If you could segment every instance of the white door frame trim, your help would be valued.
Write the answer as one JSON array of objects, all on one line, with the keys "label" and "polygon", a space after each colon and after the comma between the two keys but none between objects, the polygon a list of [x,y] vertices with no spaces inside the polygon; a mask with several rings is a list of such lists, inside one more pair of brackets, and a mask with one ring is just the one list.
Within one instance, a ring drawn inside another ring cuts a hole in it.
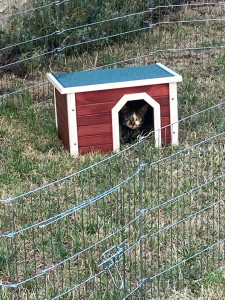
[{"label": "white door frame trim", "polygon": [[113,144],[113,151],[118,151],[120,150],[120,146],[119,125],[119,112],[124,105],[129,101],[140,100],[144,100],[153,108],[154,120],[154,129],[155,143],[156,147],[161,147],[161,120],[160,105],[151,97],[146,93],[144,91],[143,93],[139,93],[125,94],[117,103],[112,109],[112,122]]}]

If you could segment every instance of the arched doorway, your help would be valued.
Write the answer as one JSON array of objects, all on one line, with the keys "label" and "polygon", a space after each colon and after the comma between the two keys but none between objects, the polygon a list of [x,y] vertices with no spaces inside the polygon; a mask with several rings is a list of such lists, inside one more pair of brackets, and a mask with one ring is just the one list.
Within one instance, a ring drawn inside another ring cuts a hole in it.
[{"label": "arched doorway", "polygon": [[161,122],[160,105],[151,97],[146,93],[135,93],[133,94],[127,94],[122,97],[112,109],[112,120],[113,142],[113,150],[117,152],[120,148],[120,144],[119,123],[119,112],[122,108],[128,101],[132,101],[143,100],[147,102],[153,109],[154,121],[154,135],[156,148],[161,146]]}]

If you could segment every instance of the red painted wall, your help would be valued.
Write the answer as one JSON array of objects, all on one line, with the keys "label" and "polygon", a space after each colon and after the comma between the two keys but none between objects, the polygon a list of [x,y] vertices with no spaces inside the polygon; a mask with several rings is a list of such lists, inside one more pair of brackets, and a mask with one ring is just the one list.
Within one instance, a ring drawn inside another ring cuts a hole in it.
[{"label": "red painted wall", "polygon": [[[169,84],[161,84],[157,85],[115,89],[99,91],[85,92],[76,94],[76,103],[77,119],[79,152],[84,153],[94,150],[105,151],[113,151],[112,130],[111,110],[115,105],[123,96],[125,94],[146,92],[160,104],[161,110],[161,127],[170,124],[169,92]],[[171,138],[170,127],[162,130],[161,134],[162,134],[163,143],[171,143]]]},{"label": "red painted wall", "polygon": [[57,110],[57,114],[58,128],[59,136],[62,141],[64,146],[67,148],[69,148],[69,137],[68,122],[67,103],[67,96],[65,95],[61,95],[59,91],[56,88],[55,90],[56,102]]}]

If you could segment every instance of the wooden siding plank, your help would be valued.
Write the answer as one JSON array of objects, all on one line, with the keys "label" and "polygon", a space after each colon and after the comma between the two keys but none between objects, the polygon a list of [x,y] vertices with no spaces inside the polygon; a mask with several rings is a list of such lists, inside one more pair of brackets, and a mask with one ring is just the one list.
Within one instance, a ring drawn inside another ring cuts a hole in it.
[{"label": "wooden siding plank", "polygon": [[87,126],[82,126],[78,127],[78,144],[79,142],[79,138],[85,136],[96,135],[107,134],[112,135],[112,124],[110,123],[102,125],[102,124]]},{"label": "wooden siding plank", "polygon": [[61,99],[56,98],[56,101],[57,111],[61,112],[59,113],[62,114],[67,115],[67,107]]},{"label": "wooden siding plank", "polygon": [[104,103],[96,104],[86,105],[78,106],[77,109],[77,116],[84,115],[108,113],[112,111],[111,110],[115,104],[115,102],[111,102],[109,103]]},{"label": "wooden siding plank", "polygon": [[69,149],[69,137],[68,130],[64,129],[66,130],[63,129],[61,130],[60,130],[59,134],[59,138],[60,138],[64,146]]},{"label": "wooden siding plank", "polygon": [[158,97],[154,97],[153,99],[160,104],[161,107],[164,107],[169,106],[170,102],[169,104],[169,96],[156,96]]},{"label": "wooden siding plank", "polygon": [[58,113],[63,114],[67,116],[67,106],[66,95],[61,95],[56,89],[55,93],[56,97],[56,101],[57,113],[58,115]]},{"label": "wooden siding plank", "polygon": [[78,126],[83,126],[99,124],[111,123],[112,118],[111,117],[111,113],[105,113],[101,114],[95,114],[85,115],[83,116],[81,115],[77,117],[77,122]]},{"label": "wooden siding plank", "polygon": [[161,118],[164,117],[169,117],[170,115],[170,110],[169,106],[165,107],[160,107],[161,114]]},{"label": "wooden siding plank", "polygon": [[61,93],[56,89],[55,90],[55,94],[58,101],[62,101],[63,103],[66,102],[66,95],[59,94]]},{"label": "wooden siding plank", "polygon": [[146,88],[146,93],[147,93],[153,98],[159,96],[157,97],[162,96],[169,96],[169,84],[160,84],[158,85],[148,86],[147,90]]},{"label": "wooden siding plank", "polygon": [[66,95],[61,95],[56,89],[55,93],[56,97],[57,118],[58,126],[58,130],[59,136],[62,141],[63,145],[67,148],[69,148],[69,139],[68,122],[67,103],[66,99]]},{"label": "wooden siding plank", "polygon": [[146,86],[137,87],[125,88],[97,91],[78,93],[76,95],[76,104],[78,108],[81,105],[87,105],[95,103],[101,103],[112,102],[116,103],[117,102],[121,99],[124,94],[137,93],[145,92],[149,94],[152,98],[156,97],[165,96],[169,96],[169,84],[158,84],[160,85]]},{"label": "wooden siding plank", "polygon": [[60,120],[61,124],[60,122],[61,125],[66,124],[68,124],[68,119],[66,114],[64,113],[57,113],[57,119]]},{"label": "wooden siding plank", "polygon": [[169,125],[168,127],[164,128],[161,129],[161,135],[162,139],[168,138],[171,137],[171,130]]},{"label": "wooden siding plank", "polygon": [[170,117],[161,117],[161,127],[162,127],[166,126],[170,124]]},{"label": "wooden siding plank", "polygon": [[88,146],[92,146],[104,144],[112,144],[112,135],[95,135],[91,136],[88,136],[80,137],[78,141],[80,147]]},{"label": "wooden siding plank", "polygon": [[[110,111],[110,114],[112,109],[114,106],[116,104],[111,102],[109,103],[94,104],[88,105],[84,105],[77,107],[77,115],[79,119],[79,116],[92,115],[109,113]],[[165,107],[161,107],[161,115],[162,117],[169,116],[170,114],[169,106],[163,106]]]},{"label": "wooden siding plank", "polygon": [[171,143],[171,137],[166,137],[162,138],[162,146],[170,145]]}]

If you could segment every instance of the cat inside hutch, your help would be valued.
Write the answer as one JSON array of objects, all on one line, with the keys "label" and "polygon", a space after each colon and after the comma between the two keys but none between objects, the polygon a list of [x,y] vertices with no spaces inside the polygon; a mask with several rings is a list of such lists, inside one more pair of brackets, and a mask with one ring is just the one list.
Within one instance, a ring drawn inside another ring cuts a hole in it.
[{"label": "cat inside hutch", "polygon": [[120,139],[120,143],[123,144],[131,143],[137,141],[138,136],[145,136],[154,129],[154,117],[153,108],[144,100],[132,100],[134,101],[129,101],[123,106],[119,112],[119,121]]}]

